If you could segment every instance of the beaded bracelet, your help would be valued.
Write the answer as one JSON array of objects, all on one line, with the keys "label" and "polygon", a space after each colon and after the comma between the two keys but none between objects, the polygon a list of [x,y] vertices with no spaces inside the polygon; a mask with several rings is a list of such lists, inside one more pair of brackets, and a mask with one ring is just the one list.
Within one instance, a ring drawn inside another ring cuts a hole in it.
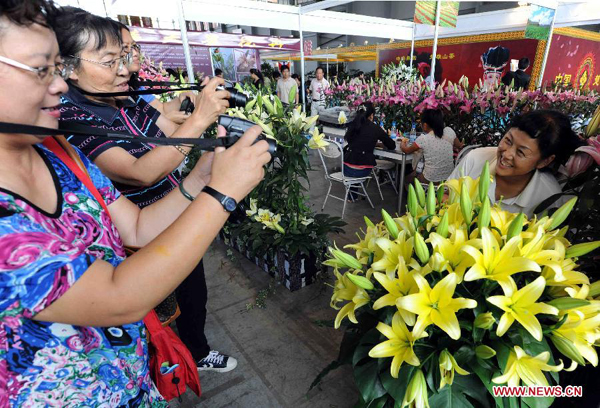
[{"label": "beaded bracelet", "polygon": [[177,150],[185,156],[187,157],[189,153],[185,151],[185,150],[178,146],[174,146]]}]

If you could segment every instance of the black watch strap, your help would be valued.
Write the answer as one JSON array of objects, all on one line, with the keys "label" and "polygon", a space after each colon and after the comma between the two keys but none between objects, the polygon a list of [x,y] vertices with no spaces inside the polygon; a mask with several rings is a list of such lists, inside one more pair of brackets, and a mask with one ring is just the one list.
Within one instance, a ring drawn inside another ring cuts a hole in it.
[{"label": "black watch strap", "polygon": [[213,188],[208,186],[205,186],[202,191],[202,192],[206,193],[216,199],[223,207],[225,211],[230,212],[234,211],[238,204],[235,199],[232,198],[219,192]]}]

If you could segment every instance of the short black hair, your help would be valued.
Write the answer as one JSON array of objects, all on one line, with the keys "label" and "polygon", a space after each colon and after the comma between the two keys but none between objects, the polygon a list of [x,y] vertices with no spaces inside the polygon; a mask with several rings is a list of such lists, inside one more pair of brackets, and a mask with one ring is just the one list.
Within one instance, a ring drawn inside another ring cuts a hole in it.
[{"label": "short black hair", "polygon": [[295,79],[299,79],[299,75],[296,73],[295,73],[291,75],[291,78]]},{"label": "short black hair", "polygon": [[56,14],[57,10],[52,1],[42,0],[3,0],[0,4],[0,16],[5,18],[14,24],[21,26],[28,26],[34,24],[39,24],[49,28],[51,28],[53,20]]},{"label": "short black hair", "polygon": [[425,109],[421,115],[421,124],[426,123],[433,130],[435,135],[440,138],[443,136],[444,123],[444,119],[443,114],[441,110]]},{"label": "short black hair", "polygon": [[324,73],[325,72],[322,66],[318,66],[315,70],[315,74],[319,69]]},{"label": "short black hair", "polygon": [[283,71],[288,70],[289,72],[289,67],[287,65],[283,65],[280,70],[283,74]]},{"label": "short black hair", "polygon": [[524,70],[530,65],[530,61],[529,58],[525,57],[524,57],[520,59],[519,58],[518,69],[523,70]]},{"label": "short black hair", "polygon": [[66,62],[72,65],[76,68],[80,65],[80,60],[72,57],[79,57],[81,53],[90,41],[94,41],[94,51],[99,51],[105,47],[110,43],[122,44],[121,28],[116,21],[106,18],[94,15],[84,10],[74,7],[63,7],[59,11],[53,23],[61,54]]},{"label": "short black hair", "polygon": [[222,69],[217,68],[216,70],[215,68],[215,76],[222,75],[223,73]]},{"label": "short black hair", "polygon": [[272,75],[274,79],[279,78],[281,75],[282,74],[278,71],[274,71]]},{"label": "short black hair", "polygon": [[537,140],[542,159],[555,155],[554,163],[548,168],[556,170],[560,164],[564,164],[577,147],[581,146],[582,142],[572,129],[569,118],[561,112],[553,110],[536,110],[514,117],[510,124],[510,128],[516,128],[524,132],[530,137]]}]

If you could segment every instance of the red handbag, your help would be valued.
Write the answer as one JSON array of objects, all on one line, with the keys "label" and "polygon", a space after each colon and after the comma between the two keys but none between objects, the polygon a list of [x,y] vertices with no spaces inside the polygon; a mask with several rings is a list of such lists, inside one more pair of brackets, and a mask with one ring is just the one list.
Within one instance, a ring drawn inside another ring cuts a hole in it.
[{"label": "red handbag", "polygon": [[[181,396],[186,391],[186,385],[199,396],[201,395],[201,388],[196,363],[191,353],[170,327],[163,327],[155,311],[151,310],[143,320],[149,334],[148,343],[150,358],[150,375],[162,396],[168,400]],[[93,183],[79,155],[63,136],[46,137],[43,144],[59,158],[78,178],[89,190],[109,216],[108,208],[101,195]]]}]

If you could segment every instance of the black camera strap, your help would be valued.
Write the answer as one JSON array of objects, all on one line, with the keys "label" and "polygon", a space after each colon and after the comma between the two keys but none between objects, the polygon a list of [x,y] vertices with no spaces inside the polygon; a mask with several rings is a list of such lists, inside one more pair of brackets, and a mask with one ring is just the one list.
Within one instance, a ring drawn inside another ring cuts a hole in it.
[{"label": "black camera strap", "polygon": [[229,147],[235,143],[238,139],[237,137],[222,137],[214,139],[188,138],[163,138],[138,136],[126,133],[107,131],[106,129],[96,128],[84,125],[77,122],[67,121],[60,121],[58,129],[28,125],[0,122],[0,133],[23,134],[42,136],[68,135],[89,136],[95,136],[115,140],[134,140],[159,145],[194,147],[198,147],[202,150],[210,151],[217,147]]},{"label": "black camera strap", "polygon": [[147,95],[151,94],[155,95],[181,91],[199,91],[204,87],[190,87],[186,88],[175,88],[153,89],[148,88],[146,89],[142,89],[119,92],[105,93],[98,93],[86,91],[80,88],[77,88],[79,92],[85,95],[104,97],[132,96]]}]

